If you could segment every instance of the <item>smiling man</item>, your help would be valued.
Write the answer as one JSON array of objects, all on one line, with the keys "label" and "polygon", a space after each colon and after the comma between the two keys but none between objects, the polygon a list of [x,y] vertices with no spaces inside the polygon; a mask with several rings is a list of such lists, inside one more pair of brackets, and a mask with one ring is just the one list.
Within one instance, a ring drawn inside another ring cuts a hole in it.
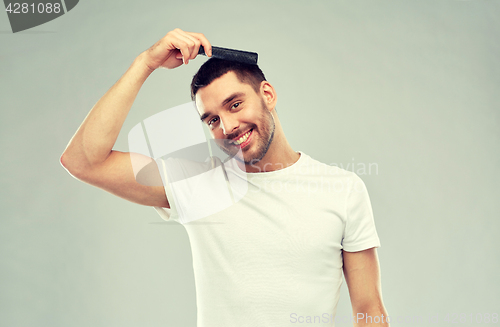
[{"label": "smiling man", "polygon": [[277,100],[276,93],[272,85],[266,81],[264,75],[257,65],[252,65],[231,61],[211,58],[205,63],[194,77],[191,86],[192,97],[195,101],[202,120],[210,129],[213,137],[217,140],[220,147],[230,154],[236,154],[235,148],[241,149],[244,158],[239,158],[246,164],[245,171],[250,172],[259,172],[277,169],[272,164],[278,164],[281,168],[290,165],[298,160],[299,154],[294,151],[287,141],[277,118],[275,108]]},{"label": "smiling man", "polygon": [[198,326],[295,326],[299,323],[309,323],[315,326],[333,326],[343,273],[348,286],[353,310],[351,320],[355,326],[388,326],[386,311],[382,301],[379,266],[376,249],[380,246],[367,190],[361,179],[351,172],[321,163],[301,151],[294,151],[286,139],[276,111],[277,96],[274,89],[257,66],[211,58],[202,65],[191,84],[192,96],[202,121],[208,126],[213,137],[224,151],[235,156],[237,165],[226,164],[226,170],[232,180],[242,176],[248,190],[235,204],[193,222],[181,222],[165,186],[149,186],[137,182],[132,167],[133,157],[141,155],[112,150],[119,132],[136,96],[147,77],[159,67],[176,68],[195,58],[201,44],[210,57],[212,47],[203,34],[186,32],[176,28],[139,56],[124,75],[94,106],[68,145],[59,161],[76,178],[133,202],[154,207],[164,219],[183,223],[191,243],[197,296]]}]

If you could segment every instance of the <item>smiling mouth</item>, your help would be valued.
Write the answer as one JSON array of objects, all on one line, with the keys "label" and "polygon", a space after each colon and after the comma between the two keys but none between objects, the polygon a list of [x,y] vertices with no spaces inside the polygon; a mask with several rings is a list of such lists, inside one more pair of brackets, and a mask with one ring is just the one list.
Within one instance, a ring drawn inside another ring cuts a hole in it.
[{"label": "smiling mouth", "polygon": [[249,140],[251,133],[252,135],[253,129],[251,129],[246,133],[236,140],[231,141],[231,144],[236,146],[241,147],[247,144]]}]

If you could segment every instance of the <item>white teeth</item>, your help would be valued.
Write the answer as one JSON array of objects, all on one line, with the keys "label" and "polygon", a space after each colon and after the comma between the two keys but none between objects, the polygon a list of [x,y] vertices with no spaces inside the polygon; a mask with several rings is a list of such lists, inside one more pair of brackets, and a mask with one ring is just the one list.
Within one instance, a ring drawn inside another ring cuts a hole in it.
[{"label": "white teeth", "polygon": [[250,131],[245,134],[239,139],[235,141],[233,141],[234,144],[239,145],[247,140],[248,136],[249,136],[251,131]]}]

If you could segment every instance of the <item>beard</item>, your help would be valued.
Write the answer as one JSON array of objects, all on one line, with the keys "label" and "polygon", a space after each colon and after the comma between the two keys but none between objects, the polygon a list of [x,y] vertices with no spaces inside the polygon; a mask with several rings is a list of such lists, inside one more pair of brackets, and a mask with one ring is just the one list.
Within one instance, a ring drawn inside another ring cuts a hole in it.
[{"label": "beard", "polygon": [[[260,128],[254,124],[251,126],[252,134],[252,142],[256,143],[254,146],[256,150],[252,153],[243,153],[243,150],[236,146],[230,143],[231,136],[229,139],[223,139],[215,140],[220,149],[232,158],[234,157],[238,161],[247,165],[251,165],[260,161],[267,153],[274,137],[275,127],[274,118],[267,108],[263,99],[261,99],[259,121],[262,123]],[[235,137],[240,134],[235,133]]]}]

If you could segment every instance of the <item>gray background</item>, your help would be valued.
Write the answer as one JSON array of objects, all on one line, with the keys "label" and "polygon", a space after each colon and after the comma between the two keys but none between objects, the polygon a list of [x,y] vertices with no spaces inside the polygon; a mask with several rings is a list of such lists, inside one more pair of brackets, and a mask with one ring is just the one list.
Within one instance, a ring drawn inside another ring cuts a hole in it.
[{"label": "gray background", "polygon": [[[499,174],[500,116],[498,95],[500,83],[500,1],[480,1],[225,1],[81,1],[72,11],[53,21],[24,32],[12,34],[5,12],[0,14],[1,201],[0,238],[0,326],[194,326],[196,308],[189,242],[183,226],[162,221],[153,208],[135,204],[73,179],[57,161],[89,110],[126,70],[134,58],[175,27],[204,33],[214,45],[259,52],[259,64],[278,92],[278,113],[291,146],[319,160],[340,165],[377,163],[379,173],[360,174],[368,188],[382,246],[379,250],[384,301],[390,316],[439,316],[438,324],[396,323],[392,326],[449,326],[445,314],[471,314],[500,313],[499,252]],[[184,68],[157,71],[146,81],[125,123],[114,149],[127,151],[127,134],[134,125],[158,112],[189,101],[189,81],[205,58],[197,58]],[[351,309],[345,283],[338,308],[338,316],[349,315]],[[467,322],[459,326],[486,325]]]}]

